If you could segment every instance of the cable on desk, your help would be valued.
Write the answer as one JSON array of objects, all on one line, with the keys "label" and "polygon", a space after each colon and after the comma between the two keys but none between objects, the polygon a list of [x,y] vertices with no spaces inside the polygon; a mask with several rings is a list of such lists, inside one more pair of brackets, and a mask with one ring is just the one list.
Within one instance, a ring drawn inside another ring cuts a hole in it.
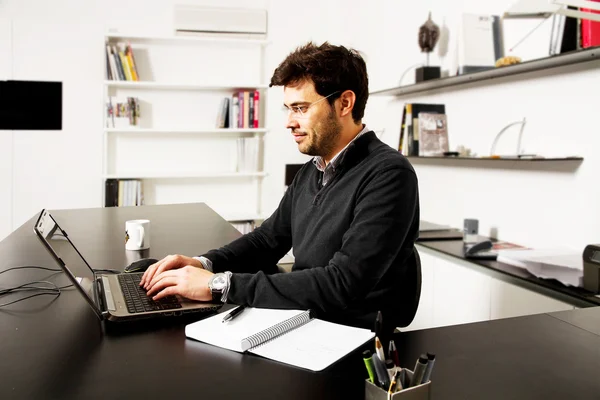
[{"label": "cable on desk", "polygon": [[[0,289],[0,296],[8,295],[13,293],[27,291],[42,291],[19,299],[0,304],[0,308],[34,297],[45,295],[52,295],[57,297],[61,294],[61,290],[73,286],[72,284],[58,287],[55,283],[48,281],[33,281],[13,287],[4,289]],[[12,267],[0,272],[0,274],[13,270],[22,269],[41,269],[56,272],[61,272],[63,270],[37,266],[20,266],[18,267]],[[50,285],[50,287],[46,286],[36,286],[39,284]]]},{"label": "cable on desk", "polygon": [[[0,304],[0,308],[37,296],[48,295],[53,295],[57,297],[61,294],[61,290],[72,287],[73,284],[58,287],[55,283],[48,281],[33,281],[17,286],[0,290],[0,296],[8,295],[13,293],[25,291],[42,291],[41,293],[37,293],[9,302]],[[55,272],[64,272],[60,269],[50,268],[38,266],[18,266],[9,268],[0,272],[0,274],[13,270],[24,269],[40,269]],[[100,272],[113,273],[117,274],[122,272],[114,269],[93,269],[94,272]],[[40,286],[31,286],[29,285],[46,284],[51,285],[50,287]]]}]

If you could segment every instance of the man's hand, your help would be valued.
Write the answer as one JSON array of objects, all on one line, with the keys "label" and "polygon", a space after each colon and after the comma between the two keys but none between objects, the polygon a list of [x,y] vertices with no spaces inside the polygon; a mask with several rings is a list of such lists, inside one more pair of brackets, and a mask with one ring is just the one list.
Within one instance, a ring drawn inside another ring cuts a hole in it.
[{"label": "man's hand", "polygon": [[188,265],[182,268],[168,270],[155,275],[148,285],[147,295],[152,297],[154,301],[169,295],[179,295],[191,300],[208,301],[212,300],[212,295],[208,286],[208,281],[214,273],[192,265]]},{"label": "man's hand", "polygon": [[150,282],[158,275],[166,271],[176,269],[182,268],[189,265],[194,267],[203,268],[203,266],[201,262],[193,258],[180,255],[169,255],[151,266],[145,271],[140,282],[140,286],[144,287],[147,291],[150,287]]}]

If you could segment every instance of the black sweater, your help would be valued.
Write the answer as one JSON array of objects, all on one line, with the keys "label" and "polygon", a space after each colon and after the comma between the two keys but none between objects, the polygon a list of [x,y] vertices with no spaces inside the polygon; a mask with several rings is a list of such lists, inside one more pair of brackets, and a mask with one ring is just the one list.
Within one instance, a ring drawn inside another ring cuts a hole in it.
[{"label": "black sweater", "polygon": [[[211,251],[203,255],[212,261],[214,272],[229,270],[233,272],[228,302],[256,307],[277,308],[311,309],[321,318],[346,324],[371,328],[374,314],[378,310],[386,310],[385,315],[399,315],[402,311],[401,294],[411,282],[406,282],[407,260],[411,253],[418,234],[419,211],[417,178],[411,165],[400,153],[380,141],[372,131],[358,138],[340,155],[341,159],[333,176],[326,186],[320,186],[321,173],[311,162],[307,162],[296,175],[276,210],[261,226],[220,249]],[[290,273],[277,273],[276,263],[292,248],[295,256],[295,263]]]}]

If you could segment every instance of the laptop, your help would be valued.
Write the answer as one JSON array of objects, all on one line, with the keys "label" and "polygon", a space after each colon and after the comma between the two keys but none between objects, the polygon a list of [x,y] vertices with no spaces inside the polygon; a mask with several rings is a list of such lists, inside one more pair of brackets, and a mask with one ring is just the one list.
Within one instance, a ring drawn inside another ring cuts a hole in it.
[{"label": "laptop", "polygon": [[116,321],[124,321],[158,317],[176,316],[184,314],[213,312],[220,308],[221,304],[192,301],[179,296],[168,296],[157,301],[152,300],[139,285],[143,272],[137,273],[105,274],[96,272],[89,264],[75,246],[66,233],[47,210],[42,210],[34,228],[36,234],[66,274],[76,288],[101,320]]}]

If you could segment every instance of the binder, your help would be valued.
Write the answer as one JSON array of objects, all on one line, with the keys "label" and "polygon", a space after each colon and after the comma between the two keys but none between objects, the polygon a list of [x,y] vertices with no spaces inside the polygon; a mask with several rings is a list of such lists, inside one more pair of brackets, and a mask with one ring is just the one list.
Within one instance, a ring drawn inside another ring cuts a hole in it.
[{"label": "binder", "polygon": [[224,323],[223,318],[230,310],[185,326],[186,337],[241,353],[247,352],[287,364],[314,371],[321,371],[373,338],[375,333],[367,329],[351,327],[320,320],[312,317],[310,311],[256,308],[248,307],[234,320]]}]

